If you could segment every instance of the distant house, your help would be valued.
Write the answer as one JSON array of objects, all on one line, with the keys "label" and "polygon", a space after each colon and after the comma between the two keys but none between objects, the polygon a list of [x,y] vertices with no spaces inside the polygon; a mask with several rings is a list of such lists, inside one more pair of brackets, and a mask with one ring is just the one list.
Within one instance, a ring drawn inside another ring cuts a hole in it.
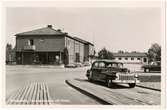
[{"label": "distant house", "polygon": [[113,54],[115,58],[115,60],[120,61],[124,63],[140,64],[147,64],[148,62],[148,58],[146,53],[142,53],[136,52],[138,53],[113,53]]},{"label": "distant house", "polygon": [[49,25],[46,27],[30,31],[17,34],[16,35],[16,60],[17,64],[64,64],[66,59],[68,63],[81,62],[88,61],[89,59],[89,55],[93,55],[94,51],[94,44],[76,37],[69,36],[67,33],[63,32],[59,29],[57,30],[52,27],[52,25]]},{"label": "distant house", "polygon": [[133,53],[113,53],[113,57],[114,56],[116,61],[119,61],[124,63],[125,67],[126,67],[132,70],[137,70],[141,69],[141,65],[146,64],[148,64],[148,58],[146,53],[135,52]]}]

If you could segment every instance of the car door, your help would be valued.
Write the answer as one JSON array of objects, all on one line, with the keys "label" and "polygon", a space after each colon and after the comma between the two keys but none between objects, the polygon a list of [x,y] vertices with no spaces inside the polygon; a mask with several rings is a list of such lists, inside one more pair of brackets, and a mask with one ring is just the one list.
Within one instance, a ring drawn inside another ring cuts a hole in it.
[{"label": "car door", "polygon": [[106,77],[106,73],[105,75],[104,72],[106,69],[106,67],[105,62],[102,61],[98,63],[100,64],[97,66],[99,66],[98,69],[98,80],[101,81],[105,81]]},{"label": "car door", "polygon": [[98,67],[99,63],[98,62],[94,62],[91,69],[92,75],[92,79],[94,80],[98,80],[98,69],[99,71]]}]

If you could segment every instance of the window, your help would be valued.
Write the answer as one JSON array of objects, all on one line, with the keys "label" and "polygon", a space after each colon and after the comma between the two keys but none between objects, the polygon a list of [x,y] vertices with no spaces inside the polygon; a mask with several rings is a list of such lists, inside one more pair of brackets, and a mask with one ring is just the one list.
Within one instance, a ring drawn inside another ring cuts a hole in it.
[{"label": "window", "polygon": [[97,62],[95,63],[94,63],[93,67],[98,67],[98,62]]},{"label": "window", "polygon": [[68,40],[67,43],[68,47],[70,44],[70,40]]},{"label": "window", "polygon": [[80,62],[80,54],[78,53],[76,53],[76,62]]},{"label": "window", "polygon": [[119,58],[120,61],[122,58]]},{"label": "window", "polygon": [[34,41],[35,40],[32,39],[28,40],[28,45],[32,45],[30,46],[34,45]]},{"label": "window", "polygon": [[147,62],[147,58],[144,58],[144,62]]},{"label": "window", "polygon": [[104,68],[105,67],[105,63],[104,62],[100,62],[99,65],[100,68]]},{"label": "window", "polygon": [[132,58],[131,56],[131,60],[134,60],[133,56]]},{"label": "window", "polygon": [[139,58],[137,58],[137,60],[142,60]]},{"label": "window", "polygon": [[44,39],[40,39],[40,42],[44,42]]},{"label": "window", "polygon": [[112,67],[112,64],[108,64],[107,67]]},{"label": "window", "polygon": [[126,60],[128,60],[127,56],[125,59]]},{"label": "window", "polygon": [[123,64],[121,62],[120,64],[119,62],[118,67],[123,68]]},{"label": "window", "polygon": [[118,64],[114,63],[113,62],[112,67],[118,67]]}]

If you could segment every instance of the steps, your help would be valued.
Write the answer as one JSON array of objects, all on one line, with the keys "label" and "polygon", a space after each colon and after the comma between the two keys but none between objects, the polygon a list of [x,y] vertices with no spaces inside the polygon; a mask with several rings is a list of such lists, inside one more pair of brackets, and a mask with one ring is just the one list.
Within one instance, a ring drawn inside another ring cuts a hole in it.
[{"label": "steps", "polygon": [[54,102],[53,101],[50,97],[49,92],[49,90],[47,84],[43,82],[35,82],[27,84],[26,85],[15,92],[7,99],[7,104],[14,105],[28,105],[26,104],[31,105],[49,105]]}]

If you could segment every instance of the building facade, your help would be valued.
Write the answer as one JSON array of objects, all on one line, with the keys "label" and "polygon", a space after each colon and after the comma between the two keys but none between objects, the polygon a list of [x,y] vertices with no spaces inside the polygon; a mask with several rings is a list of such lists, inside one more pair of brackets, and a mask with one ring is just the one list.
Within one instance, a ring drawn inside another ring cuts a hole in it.
[{"label": "building facade", "polygon": [[113,54],[115,58],[115,60],[125,63],[140,64],[147,64],[148,62],[148,58],[146,53],[113,53]]},{"label": "building facade", "polygon": [[142,53],[137,52],[133,53],[113,53],[113,55],[115,58],[115,60],[121,62],[125,64],[123,65],[133,71],[136,70],[134,71],[139,70],[140,70],[142,65],[144,64],[148,64],[148,58],[146,53]]},{"label": "building facade", "polygon": [[[52,25],[49,25],[46,27],[30,31],[17,34],[16,35],[16,60],[17,64],[63,64],[65,63],[65,59],[68,60],[68,63],[81,62],[81,63],[87,60],[86,59],[90,60],[87,57],[92,54],[88,51],[92,51],[88,48],[89,49],[84,49],[88,46],[87,45],[92,47],[94,52],[94,45],[91,43],[87,41],[83,40],[82,41],[75,37],[72,37],[58,29],[58,30],[53,29]],[[64,51],[66,48],[67,52]],[[88,56],[86,56],[85,55],[88,53]]]}]

